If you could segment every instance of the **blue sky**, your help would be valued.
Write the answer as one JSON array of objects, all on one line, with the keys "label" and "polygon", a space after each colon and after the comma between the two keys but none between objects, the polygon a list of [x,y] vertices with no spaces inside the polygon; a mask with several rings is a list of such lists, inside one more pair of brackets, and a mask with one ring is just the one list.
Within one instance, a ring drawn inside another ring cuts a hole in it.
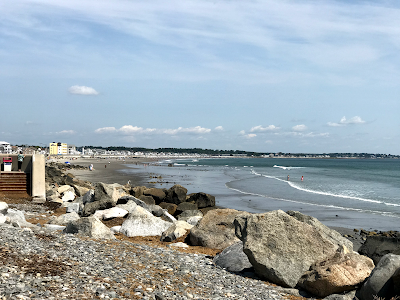
[{"label": "blue sky", "polygon": [[0,139],[15,144],[46,145],[50,142],[65,142],[77,145],[119,145],[136,147],[195,147],[215,149],[235,149],[265,152],[359,152],[400,154],[400,6],[397,1],[205,1],[56,0],[28,1],[0,1]]}]

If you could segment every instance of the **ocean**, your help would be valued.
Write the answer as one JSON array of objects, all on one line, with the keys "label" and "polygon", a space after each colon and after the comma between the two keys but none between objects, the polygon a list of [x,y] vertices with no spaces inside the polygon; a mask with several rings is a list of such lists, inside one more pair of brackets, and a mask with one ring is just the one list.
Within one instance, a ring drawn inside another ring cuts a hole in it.
[{"label": "ocean", "polygon": [[[292,210],[297,210],[315,217],[330,226],[338,226],[360,228],[373,228],[383,230],[400,230],[400,160],[394,159],[343,159],[267,158],[225,158],[223,159],[195,159],[166,161],[145,167],[148,174],[157,174],[163,178],[153,185],[168,188],[174,184],[178,183],[188,188],[188,192],[205,192],[216,196],[217,205],[259,213],[275,209]],[[129,169],[124,172],[138,172],[138,170]]]}]

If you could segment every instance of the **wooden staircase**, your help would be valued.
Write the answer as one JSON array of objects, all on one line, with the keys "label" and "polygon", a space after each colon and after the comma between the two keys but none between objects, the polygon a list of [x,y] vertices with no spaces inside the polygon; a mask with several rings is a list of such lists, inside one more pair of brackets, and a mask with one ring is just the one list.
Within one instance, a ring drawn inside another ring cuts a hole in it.
[{"label": "wooden staircase", "polygon": [[26,193],[30,194],[30,173],[18,172],[13,171],[15,172],[0,172],[0,193],[6,194],[11,193]]}]

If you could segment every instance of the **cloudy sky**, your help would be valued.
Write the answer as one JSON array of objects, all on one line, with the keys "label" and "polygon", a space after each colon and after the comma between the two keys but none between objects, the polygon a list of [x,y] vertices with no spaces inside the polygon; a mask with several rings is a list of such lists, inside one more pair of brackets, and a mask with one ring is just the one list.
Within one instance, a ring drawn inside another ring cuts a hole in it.
[{"label": "cloudy sky", "polygon": [[50,0],[27,1],[0,1],[0,139],[15,144],[46,145],[50,142],[65,142],[77,145],[119,145],[137,147],[195,147],[215,149],[235,149],[265,152],[359,152],[400,154],[400,4],[396,1],[333,1],[261,0],[245,1],[169,0],[151,1]]}]

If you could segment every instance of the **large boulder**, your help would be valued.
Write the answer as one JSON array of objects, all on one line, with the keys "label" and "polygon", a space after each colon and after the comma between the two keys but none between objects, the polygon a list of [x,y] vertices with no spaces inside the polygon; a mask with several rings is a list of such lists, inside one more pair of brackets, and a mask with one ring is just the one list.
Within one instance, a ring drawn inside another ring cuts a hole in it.
[{"label": "large boulder", "polygon": [[317,219],[313,217],[306,215],[296,211],[287,211],[286,213],[291,216],[295,218],[299,221],[303,222],[312,226],[319,231],[321,235],[332,242],[335,246],[336,250],[340,249],[343,245],[349,252],[353,251],[353,243],[349,240],[344,237],[338,232],[330,228],[323,224]]},{"label": "large boulder", "polygon": [[375,268],[372,272],[370,276],[361,288],[359,296],[361,300],[373,300],[378,298],[381,299],[389,299],[394,296],[394,286],[393,282],[392,277],[396,271],[400,268],[400,255],[388,254],[383,256]]},{"label": "large boulder", "polygon": [[186,210],[177,216],[178,220],[188,221],[186,220],[190,218],[193,217],[198,216],[202,218],[203,217],[203,213],[199,210]]},{"label": "large boulder", "polygon": [[155,205],[156,203],[156,202],[152,196],[146,195],[142,195],[137,198],[142,201],[148,205]]},{"label": "large boulder", "polygon": [[246,269],[253,268],[247,256],[243,251],[243,243],[240,241],[226,248],[213,259],[214,264],[231,272],[240,272]]},{"label": "large boulder", "polygon": [[118,199],[117,204],[117,205],[129,203],[131,201],[132,201],[137,204],[137,205],[142,207],[147,210],[150,211],[150,210],[147,204],[143,201],[132,196],[128,195],[129,196],[124,196]]},{"label": "large boulder", "polygon": [[[236,234],[243,241],[245,253],[248,257],[258,275],[274,283],[287,287],[295,287],[302,275],[314,264],[332,257],[336,251],[335,245],[312,226],[300,221],[280,210],[259,214],[243,214],[236,217],[235,222]],[[204,218],[212,212],[211,210]]]},{"label": "large boulder", "polygon": [[129,213],[135,210],[138,205],[133,201],[131,200],[130,199],[127,203],[123,204],[117,204],[117,206],[115,206],[123,209],[129,212]]},{"label": "large boulder", "polygon": [[375,236],[368,236],[364,244],[360,248],[358,252],[364,255],[369,257],[373,260],[375,264],[378,264],[381,258],[385,255],[389,253],[400,255],[400,238],[393,237]]},{"label": "large boulder", "polygon": [[93,215],[93,217],[97,217],[100,220],[107,220],[119,217],[125,217],[128,213],[128,211],[122,208],[118,207],[112,207],[112,208],[101,210],[96,211]]},{"label": "large boulder", "polygon": [[90,237],[98,239],[115,239],[114,235],[109,228],[105,225],[98,219],[94,217],[84,217],[72,222],[68,223],[63,231],[63,233],[79,234]]},{"label": "large boulder", "polygon": [[167,210],[169,214],[174,215],[176,211],[177,207],[177,205],[172,203],[162,202],[158,205],[161,207],[162,207],[162,208]]},{"label": "large boulder", "polygon": [[355,290],[357,286],[363,282],[371,273],[374,267],[373,261],[368,257],[360,255],[356,252],[346,253],[345,249],[344,251],[338,251],[334,257],[316,264],[311,267],[311,270],[306,272],[299,281],[299,286],[313,294],[320,297],[325,297],[332,294],[340,294],[351,290]]},{"label": "large boulder", "polygon": [[79,197],[85,195],[90,189],[86,187],[81,186],[74,184],[70,185],[74,188],[75,194]]},{"label": "large boulder", "polygon": [[400,294],[400,268],[398,268],[395,272],[392,277],[393,284],[394,286],[394,294],[399,296]]},{"label": "large boulder", "polygon": [[70,213],[69,213],[61,215],[50,221],[49,220],[49,224],[60,225],[65,225],[69,223],[70,222],[78,220],[80,217],[76,212],[72,212]]},{"label": "large boulder", "polygon": [[185,211],[190,210],[190,211],[197,210],[198,208],[196,204],[194,203],[187,202],[183,202],[178,205],[176,209],[175,215],[178,215]]},{"label": "large boulder", "polygon": [[165,202],[172,203],[178,205],[183,202],[186,202],[187,189],[183,187],[180,185],[174,185],[168,190]]},{"label": "large boulder", "polygon": [[89,203],[95,201],[95,199],[94,194],[95,196],[95,191],[91,189],[82,196],[82,200],[81,202],[85,205],[87,203]]},{"label": "large boulder", "polygon": [[138,198],[143,195],[144,190],[145,190],[148,188],[144,186],[137,186],[132,188],[131,187],[130,194],[133,196],[137,198]]},{"label": "large boulder", "polygon": [[70,202],[74,200],[76,196],[74,191],[72,191],[68,190],[63,193],[61,198],[63,202]]},{"label": "large boulder", "polygon": [[166,242],[171,242],[185,235],[193,226],[184,221],[178,221],[174,223],[167,229],[167,230],[162,233],[160,240]]},{"label": "large boulder", "polygon": [[98,183],[95,186],[95,193],[94,200],[97,201],[108,199],[112,201],[114,207],[117,203],[118,199],[124,196],[128,195],[125,190],[125,188],[121,185],[116,183],[112,184]]},{"label": "large boulder", "polygon": [[7,211],[9,207],[7,203],[5,202],[0,202],[0,214],[4,215],[7,214]]},{"label": "large boulder", "polygon": [[143,191],[143,195],[146,196],[150,196],[155,200],[156,204],[163,202],[166,196],[165,192],[161,189],[155,188],[151,188]]},{"label": "large boulder", "polygon": [[120,232],[129,237],[138,236],[161,236],[164,231],[168,229],[172,224],[154,216],[148,211],[138,205],[128,216],[121,226]]},{"label": "large boulder", "polygon": [[190,196],[187,200],[187,202],[192,202],[196,203],[196,204],[199,209],[209,207],[214,207],[215,205],[215,197],[211,195],[201,192],[199,193],[195,193],[190,195]]},{"label": "large boulder", "polygon": [[115,203],[114,203],[113,199],[112,199],[108,197],[104,197],[103,199],[85,204],[82,212],[82,216],[86,217],[91,215],[95,213],[98,210],[103,210],[108,209],[114,206]]},{"label": "large boulder", "polygon": [[197,245],[210,248],[222,250],[231,245],[239,241],[235,234],[235,227],[233,223],[236,216],[244,213],[244,212],[231,209],[216,209],[206,214],[195,227],[192,228],[190,235],[190,241],[193,245]]},{"label": "large boulder", "polygon": [[57,192],[61,195],[68,191],[74,192],[74,188],[72,186],[68,185],[64,185],[60,186],[57,190]]}]

